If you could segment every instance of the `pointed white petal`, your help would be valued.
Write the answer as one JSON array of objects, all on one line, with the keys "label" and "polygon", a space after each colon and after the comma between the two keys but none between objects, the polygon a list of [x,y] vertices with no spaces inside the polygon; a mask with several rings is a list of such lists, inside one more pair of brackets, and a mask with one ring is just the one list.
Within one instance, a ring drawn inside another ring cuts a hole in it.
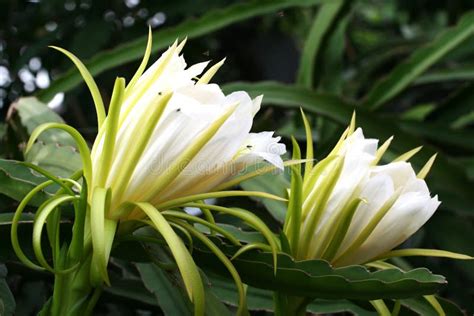
[{"label": "pointed white petal", "polygon": [[350,263],[356,264],[365,262],[394,248],[399,245],[407,239],[426,223],[427,220],[433,215],[440,203],[437,197],[431,198],[429,196],[415,192],[408,192],[400,197],[375,229],[363,245],[359,249],[350,259]]},{"label": "pointed white petal", "polygon": [[273,132],[262,132],[260,133],[250,133],[242,145],[238,155],[234,161],[238,164],[251,165],[263,160],[264,160],[274,165],[279,169],[283,169],[283,162],[281,157],[286,151],[286,146],[278,141],[282,138],[278,137],[273,137]]}]

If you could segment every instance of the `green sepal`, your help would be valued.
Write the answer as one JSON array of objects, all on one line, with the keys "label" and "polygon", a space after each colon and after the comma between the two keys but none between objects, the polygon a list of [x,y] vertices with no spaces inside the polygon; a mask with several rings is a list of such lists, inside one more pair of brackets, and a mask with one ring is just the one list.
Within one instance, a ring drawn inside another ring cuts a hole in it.
[{"label": "green sepal", "polygon": [[357,237],[355,237],[350,246],[344,250],[341,254],[336,257],[333,263],[337,266],[338,261],[342,259],[350,256],[364,243],[374,230],[383,218],[388,212],[397,200],[402,190],[399,189],[392,194],[392,195],[380,208],[370,220],[369,222],[359,234]]},{"label": "green sepal", "polygon": [[[219,192],[214,192],[191,195],[167,201],[160,204],[156,205],[156,208],[162,210],[183,206],[183,205],[191,202],[213,198],[238,197],[256,197],[272,199],[280,201],[287,201],[283,198],[272,194],[258,191],[221,191]],[[207,205],[202,203],[201,203],[201,205]],[[203,206],[204,208],[207,206]]]},{"label": "green sepal", "polygon": [[[305,219],[306,223],[304,230],[302,234],[303,238],[298,245],[298,251],[297,253],[298,257],[303,257],[307,254],[315,233],[317,227],[333,190],[336,185],[343,168],[344,162],[344,157],[336,157],[335,160],[334,165],[328,173],[327,177],[309,201],[310,210],[308,211]],[[315,169],[317,169],[316,165]]]},{"label": "green sepal", "polygon": [[225,57],[224,59],[223,59],[214,65],[205,72],[197,82],[197,84],[208,84],[213,77],[224,63],[226,59]]},{"label": "green sepal", "polygon": [[370,302],[373,307],[374,307],[377,312],[379,316],[391,316],[391,312],[390,311],[386,305],[383,300],[373,300],[371,301]]},{"label": "green sepal", "polygon": [[60,123],[44,123],[46,124],[39,125],[31,134],[28,142],[25,149],[25,155],[31,148],[35,142],[38,137],[45,131],[49,129],[59,129],[64,131],[68,133],[75,141],[78,147],[82,162],[83,168],[83,172],[84,176],[90,184],[92,180],[92,164],[90,152],[89,148],[86,142],[82,136],[77,130],[70,126],[66,124]]},{"label": "green sepal", "polygon": [[417,256],[440,257],[461,260],[474,260],[474,257],[467,255],[448,251],[435,249],[407,248],[409,249],[400,249],[392,250],[375,258],[374,260],[379,260],[391,258],[396,257]]},{"label": "green sepal", "polygon": [[74,269],[75,267],[63,270],[59,270],[54,268],[50,266],[44,256],[42,247],[41,242],[42,231],[47,219],[51,213],[55,211],[61,204],[73,201],[77,199],[77,197],[68,195],[60,195],[51,198],[47,201],[39,208],[34,220],[32,238],[33,250],[38,261],[44,268],[54,273],[60,274],[67,273]]},{"label": "green sepal", "polygon": [[239,218],[258,231],[261,232],[270,246],[272,251],[271,250],[274,260],[274,268],[276,273],[277,263],[277,254],[279,249],[276,237],[274,235],[270,230],[266,224],[258,217],[254,214],[248,211],[241,209],[235,209],[214,205],[210,205],[195,203],[189,203],[184,206],[196,207],[200,207],[199,208],[203,206],[208,208],[211,210],[224,213]]},{"label": "green sepal", "polygon": [[165,218],[172,217],[170,218],[183,219],[192,222],[198,223],[205,226],[209,228],[211,232],[215,232],[220,234],[229,240],[234,245],[240,246],[241,244],[238,239],[224,229],[215,224],[198,217],[182,212],[168,210],[161,212]]},{"label": "green sepal", "polygon": [[107,210],[110,206],[110,190],[104,188],[96,187],[93,191],[91,200],[90,213],[90,231],[92,243],[92,259],[90,280],[92,285],[99,286],[104,282],[108,285],[110,285],[110,283],[107,271],[107,265],[113,240],[114,238],[117,225],[117,221],[108,219],[106,217]]},{"label": "green sepal", "polygon": [[237,315],[241,316],[245,315],[249,315],[247,308],[246,296],[244,284],[243,284],[237,271],[231,262],[226,256],[211,240],[187,223],[181,222],[180,224],[187,230],[196,238],[201,242],[212,252],[213,252],[226,268],[231,275],[237,288],[239,296],[239,304],[237,312]]},{"label": "green sepal", "polygon": [[34,188],[22,199],[15,212],[12,221],[10,235],[13,250],[18,258],[23,264],[31,269],[38,270],[45,270],[45,268],[34,263],[27,257],[23,251],[19,242],[18,235],[18,225],[22,215],[25,208],[28,204],[31,199],[39,192],[50,185],[54,183],[51,179],[38,185]]},{"label": "green sepal", "polygon": [[280,248],[282,252],[289,254],[291,254],[291,246],[289,241],[285,233],[282,230],[279,235],[280,244]]},{"label": "green sepal", "polygon": [[392,136],[391,136],[377,149],[375,157],[371,164],[373,166],[377,165],[382,158],[386,151],[389,147],[394,137]]},{"label": "green sepal", "polygon": [[417,176],[417,178],[421,179],[425,179],[429,172],[430,172],[431,168],[432,167],[437,156],[437,154],[433,154],[426,163],[418,173]]},{"label": "green sepal", "polygon": [[205,302],[204,295],[204,289],[199,272],[191,256],[179,236],[175,233],[166,219],[155,207],[148,203],[132,203],[142,210],[151,221],[153,223],[153,227],[162,235],[168,245],[171,252],[177,264],[183,279],[187,293],[194,305],[195,316],[203,316],[205,310],[204,306]]},{"label": "green sepal", "polygon": [[419,146],[395,158],[392,162],[408,161],[411,158],[422,149],[422,146]]},{"label": "green sepal", "polygon": [[99,130],[106,117],[104,104],[99,90],[97,85],[92,76],[85,66],[75,55],[68,51],[62,48],[54,46],[49,46],[49,47],[59,51],[68,57],[75,65],[81,74],[90,91],[95,105],[97,117],[98,125]]},{"label": "green sepal", "polygon": [[[140,124],[136,124],[133,131],[131,131],[130,136],[124,145],[127,149],[127,153],[123,162],[122,162],[117,174],[113,180],[114,185],[114,192],[113,201],[121,202],[121,197],[126,190],[137,164],[137,162],[140,158],[145,150],[147,145],[150,141],[151,136],[167,105],[172,96],[172,93],[166,93],[155,100],[151,107],[152,111],[143,113],[144,122]],[[119,205],[112,205],[112,207],[116,207]],[[136,135],[140,135],[137,139]]]},{"label": "green sepal", "polygon": [[143,73],[144,72],[149,60],[150,54],[151,56],[152,42],[152,31],[151,26],[149,26],[148,31],[148,35],[146,47],[144,55],[142,60],[136,72],[128,84],[125,90],[125,95],[129,94],[131,89],[133,89],[135,85]]},{"label": "green sepal", "polygon": [[[327,246],[323,253],[322,252],[321,258],[331,261],[334,257],[339,249],[348,231],[354,215],[361,202],[364,200],[357,198],[348,203],[348,205],[341,210],[334,223],[334,225],[328,224],[327,223],[326,227],[333,227],[330,229],[334,230],[330,237],[327,241]],[[325,244],[326,242],[322,243]]]},{"label": "green sepal", "polygon": [[73,227],[72,230],[72,238],[70,246],[68,252],[68,257],[70,261],[74,262],[79,261],[82,257],[84,245],[84,234],[88,204],[87,200],[88,198],[88,186],[86,181],[83,181],[82,189],[81,190],[79,200],[75,201],[74,206],[74,210],[75,214]]},{"label": "green sepal", "polygon": [[[303,179],[301,175],[301,165],[295,165],[290,167],[291,169],[291,184],[289,200],[284,226],[284,231],[289,241],[291,252],[295,257],[297,255],[300,233],[302,212],[303,198]],[[297,142],[292,136],[293,150],[293,160],[299,160],[301,157],[301,152]],[[305,169],[305,175],[307,170]]]},{"label": "green sepal", "polygon": [[[215,191],[219,191],[226,190],[232,187],[236,186],[242,182],[268,173],[273,171],[277,169],[277,167],[273,165],[266,165],[262,167],[257,167],[257,169],[253,171],[235,177],[219,185],[212,190]],[[298,160],[297,161],[293,160],[285,161],[283,164],[285,167],[293,165],[300,164],[307,162],[307,159]]]},{"label": "green sepal", "polygon": [[139,99],[150,89],[152,84],[157,80],[171,60],[174,55],[179,54],[180,49],[179,51],[176,40],[171,47],[164,53],[162,62],[157,66],[153,74],[151,74],[147,81],[141,84],[131,91],[127,91],[127,100],[129,100],[129,106],[123,110],[121,117],[120,115],[119,127],[122,126],[125,119],[130,113],[134,108]]},{"label": "green sepal", "polygon": [[[301,115],[304,123],[306,139],[306,159],[304,177],[305,178],[309,175],[313,167],[313,164],[314,154],[312,133],[310,124],[302,108],[300,108]],[[297,159],[294,156],[293,159]]]},{"label": "green sepal", "polygon": [[234,260],[241,255],[251,250],[257,249],[265,251],[271,252],[271,248],[268,244],[260,243],[250,243],[246,245],[237,250],[237,252],[235,252],[231,258],[231,260]]},{"label": "green sepal", "polygon": [[[103,127],[105,131],[98,134],[103,137],[103,144],[102,151],[100,154],[96,172],[96,181],[98,187],[105,187],[107,178],[112,165],[113,157],[116,141],[116,136],[118,132],[118,125],[121,107],[123,102],[125,86],[125,80],[122,78],[116,78],[112,95],[109,107],[109,111]],[[100,139],[98,135],[98,140]]]}]

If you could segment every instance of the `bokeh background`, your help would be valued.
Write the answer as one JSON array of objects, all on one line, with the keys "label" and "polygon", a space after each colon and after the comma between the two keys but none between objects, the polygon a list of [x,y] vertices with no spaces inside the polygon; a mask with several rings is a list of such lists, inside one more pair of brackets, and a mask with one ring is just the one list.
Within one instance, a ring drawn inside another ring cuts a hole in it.
[{"label": "bokeh background", "polygon": [[[409,247],[431,247],[474,255],[474,9],[473,0],[366,0],[340,1],[332,7],[319,4],[329,1],[280,1],[181,0],[171,1],[118,0],[112,1],[71,0],[0,1],[0,114],[4,122],[10,104],[21,96],[37,96],[92,141],[96,132],[94,108],[89,93],[66,57],[47,47],[52,44],[68,49],[82,59],[92,69],[104,99],[108,101],[116,75],[132,78],[144,49],[148,24],[154,32],[154,58],[177,37],[189,36],[184,53],[189,64],[206,60],[216,62],[225,57],[226,62],[214,79],[228,91],[242,87],[254,94],[265,93],[265,105],[255,122],[255,130],[276,130],[288,145],[290,135],[295,135],[304,146],[304,135],[298,107],[303,107],[311,119],[318,158],[322,157],[333,145],[348,122],[353,109],[357,110],[359,122],[369,136],[384,140],[393,134],[396,138],[392,157],[419,145],[426,146],[413,162],[418,169],[432,153],[439,152],[438,161],[428,181],[434,195],[438,194],[443,204],[427,225],[408,242]],[[467,262],[429,258],[411,258],[397,261],[401,267],[426,266],[435,272],[447,276],[449,282],[441,294],[471,313],[474,309],[474,264]],[[28,272],[16,266],[10,266],[8,282],[17,300],[18,315],[31,315],[42,305],[48,293],[48,276]],[[7,123],[0,123],[1,157],[21,159],[21,153]],[[105,295],[99,308],[105,313],[140,314],[140,307],[130,307]],[[279,226],[279,206],[266,201],[256,210],[276,231]],[[245,186],[279,193],[281,184],[260,179]],[[15,203],[2,196],[1,212]]]}]

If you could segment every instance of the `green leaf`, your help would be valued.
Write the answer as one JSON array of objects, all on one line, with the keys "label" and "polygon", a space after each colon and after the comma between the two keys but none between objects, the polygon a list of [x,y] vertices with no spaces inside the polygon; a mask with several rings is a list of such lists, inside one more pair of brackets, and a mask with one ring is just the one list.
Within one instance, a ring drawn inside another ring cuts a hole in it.
[{"label": "green leaf", "polygon": [[474,131],[466,129],[453,129],[447,126],[443,123],[414,122],[412,121],[400,121],[399,125],[402,130],[406,132],[429,140],[433,142],[448,146],[452,146],[465,151],[474,152],[474,142],[472,141],[474,138]]},{"label": "green leaf", "polygon": [[307,88],[312,88],[314,85],[314,75],[315,65],[318,65],[320,60],[319,56],[322,52],[325,45],[325,38],[332,30],[338,15],[347,1],[343,0],[333,0],[333,1],[322,4],[318,11],[308,35],[306,39],[300,60],[297,77],[297,83]]},{"label": "green leaf", "polygon": [[368,92],[362,105],[365,108],[373,110],[378,108],[401,92],[407,87],[419,76],[430,67],[441,59],[449,52],[462,43],[474,34],[474,12],[467,12],[461,19],[456,26],[447,30],[428,45],[416,50],[410,57],[395,67],[388,76],[374,85],[372,89]]},{"label": "green leaf", "polygon": [[[273,105],[288,108],[298,109],[302,107],[307,113],[314,113],[324,116],[345,126],[350,122],[355,105],[333,95],[323,93],[319,93],[300,87],[272,82],[252,83],[239,82],[226,85],[222,88],[225,92],[243,90],[248,92],[253,97],[264,93],[263,106]],[[396,156],[423,144],[423,150],[410,160],[416,169],[422,168],[428,159],[439,150],[429,145],[424,145],[421,140],[405,132],[391,119],[380,116],[362,109],[357,109],[357,125],[362,127],[366,136],[378,138],[383,141],[394,135],[396,137],[389,148]],[[474,202],[470,188],[472,187],[463,169],[440,152],[437,159],[427,179],[431,189],[444,197],[456,196],[457,199],[444,199],[442,204],[447,205],[455,210],[459,208],[457,203],[458,199]]]},{"label": "green leaf", "polygon": [[[46,123],[65,123],[61,117],[53,111],[44,103],[33,97],[24,97],[12,104],[9,110],[9,114],[6,121],[11,125],[15,132],[24,134],[21,130],[22,126],[25,130],[26,134],[23,140],[27,141],[30,134],[40,125]],[[49,131],[42,134],[37,140],[47,143],[54,143],[63,146],[70,146],[75,147],[75,143],[72,137],[64,131]]]},{"label": "green leaf", "polygon": [[453,128],[460,128],[465,126],[466,122],[466,117],[471,117],[474,112],[474,83],[470,83],[464,85],[452,94],[441,103],[439,105],[427,118],[428,119],[444,125],[445,126],[449,126]]},{"label": "green leaf", "polygon": [[[283,171],[278,173],[272,173],[266,174],[244,181],[240,185],[245,191],[259,191],[268,193],[283,197],[287,195],[287,190],[290,186],[290,184],[287,176]],[[283,223],[286,215],[287,203],[285,202],[272,199],[262,198],[255,198],[260,201],[261,201],[270,214],[279,222]]]},{"label": "green leaf", "polygon": [[180,288],[178,284],[181,283],[178,279],[172,280],[178,277],[172,273],[170,274],[152,264],[140,263],[135,265],[136,266],[140,274],[142,281],[147,289],[155,296],[158,303],[166,315],[174,315],[178,316],[181,315],[185,316],[193,314],[193,307],[183,288]]},{"label": "green leaf", "polygon": [[[432,274],[428,269],[420,268],[405,272],[395,269],[372,272],[361,266],[351,266],[339,268],[333,268],[324,260],[311,260],[296,262],[286,254],[278,254],[278,267],[275,275],[271,253],[254,251],[249,251],[234,259],[233,263],[245,283],[264,289],[273,290],[297,296],[331,299],[357,299],[368,300],[392,298],[405,298],[420,295],[434,294],[446,282],[444,277]],[[210,252],[206,250],[204,246],[197,242],[193,254],[196,260],[202,267],[211,268],[215,272],[225,276],[226,271],[217,265]],[[212,240],[227,254],[235,253],[235,247],[225,245],[216,238]]]},{"label": "green leaf", "polygon": [[81,159],[82,163],[82,167],[85,180],[91,182],[92,178],[92,163],[90,151],[88,145],[83,137],[76,129],[71,126],[64,123],[59,123],[53,122],[51,123],[46,123],[42,124],[35,129],[31,134],[27,144],[25,148],[25,156],[31,150],[39,136],[46,131],[53,129],[54,130],[61,130],[68,133],[74,140],[76,142]]},{"label": "green leaf", "polygon": [[[217,223],[217,226],[225,230],[236,238],[241,242],[250,243],[265,243],[265,237],[261,233],[254,231],[245,231],[238,227],[227,224]],[[210,229],[200,224],[195,224],[195,228],[202,232],[207,233],[205,234],[210,234]]]},{"label": "green leaf", "polygon": [[[375,312],[370,312],[347,300],[331,300],[317,299],[307,306],[309,312],[320,314],[332,313],[349,312],[355,315],[375,316]],[[228,280],[213,273],[208,273],[207,275],[210,281],[210,289],[220,300],[231,306],[237,306],[238,298],[236,290]],[[247,291],[247,301],[249,310],[258,311],[263,311],[272,312],[274,308],[273,297],[273,292],[268,290],[260,289],[252,286],[248,286]]]},{"label": "green leaf", "polygon": [[333,93],[341,92],[344,81],[343,71],[344,59],[344,55],[346,47],[346,34],[348,23],[350,20],[351,15],[347,14],[339,20],[327,42],[325,50],[323,51],[322,62],[319,66],[320,80],[320,85],[321,90]]},{"label": "green leaf", "polygon": [[[460,217],[454,217],[447,214],[440,214],[431,220],[427,227],[429,236],[431,236],[431,239],[435,244],[437,248],[449,251],[460,252],[474,257],[474,245],[471,241],[474,237],[474,223],[466,218]],[[470,280],[474,280],[474,266],[471,261],[459,261],[457,260],[452,262],[456,270],[466,275]]]},{"label": "green leaf", "polygon": [[[427,300],[423,297],[416,298],[403,299],[400,301],[402,308],[399,315],[403,315],[407,314],[411,311],[415,312],[416,315],[425,316],[439,316],[439,314]],[[445,315],[454,316],[460,316],[467,315],[458,306],[449,300],[438,297],[436,298],[445,312]]]},{"label": "green leaf", "polygon": [[[175,271],[166,271],[152,264],[141,263],[136,265],[141,277],[142,282],[149,291],[154,294],[157,302],[163,311],[165,315],[176,316],[182,315],[185,316],[192,315],[193,311],[192,305],[185,292],[184,285]],[[210,316],[230,316],[229,310],[224,305],[215,295],[210,289],[211,285],[207,285],[205,289],[206,307],[205,315]]]},{"label": "green leaf", "polygon": [[[55,129],[46,131],[38,137],[38,142],[36,142],[25,156],[25,160],[35,164],[45,169],[58,176],[65,177],[82,168],[81,160],[76,143],[72,137],[65,131]],[[39,126],[46,123],[64,123],[63,119],[48,107],[47,105],[32,97],[21,98],[11,106],[7,120],[12,129],[19,135],[22,141],[26,142],[35,129]]]},{"label": "green leaf", "polygon": [[123,303],[124,301],[128,304],[130,303],[139,305],[139,306],[143,307],[143,305],[154,306],[158,306],[157,300],[153,294],[143,285],[142,281],[134,278],[125,278],[121,279],[114,277],[111,273],[111,282],[112,286],[104,288],[104,292],[112,296],[119,302]]},{"label": "green leaf", "polygon": [[459,65],[455,67],[447,69],[440,69],[431,71],[419,77],[414,82],[415,85],[428,84],[433,84],[441,82],[450,81],[459,81],[474,80],[474,65]]},{"label": "green leaf", "polygon": [[14,315],[16,307],[15,299],[12,294],[5,279],[7,274],[7,270],[4,264],[0,264],[0,315],[9,316]]},{"label": "green leaf", "polygon": [[[37,185],[48,180],[47,178],[33,171],[29,168],[17,161],[0,159],[0,194],[3,194],[15,200],[19,201],[24,197]],[[38,206],[48,198],[50,193],[54,192],[53,185],[47,189],[38,193],[31,201],[30,204],[34,206]]]},{"label": "green leaf", "polygon": [[63,146],[52,143],[36,142],[25,156],[25,161],[32,163],[46,170],[59,177],[68,177],[76,171],[82,169],[82,163],[80,155],[78,153],[76,148],[71,146]]},{"label": "green leaf", "polygon": [[[303,7],[318,4],[325,0],[254,0],[243,3],[238,3],[225,8],[211,11],[197,19],[190,19],[176,26],[160,30],[153,33],[153,43],[152,52],[155,53],[171,44],[178,38],[195,38],[223,28],[229,25],[257,16],[262,15],[292,7]],[[105,51],[96,55],[87,62],[85,64],[91,74],[96,75],[112,68],[141,58],[147,42],[147,36],[143,36],[135,40],[121,45],[112,50]],[[50,87],[39,92],[38,97],[42,100],[50,100],[57,92],[67,92],[82,82],[82,80],[77,70],[71,69],[56,80]]]}]

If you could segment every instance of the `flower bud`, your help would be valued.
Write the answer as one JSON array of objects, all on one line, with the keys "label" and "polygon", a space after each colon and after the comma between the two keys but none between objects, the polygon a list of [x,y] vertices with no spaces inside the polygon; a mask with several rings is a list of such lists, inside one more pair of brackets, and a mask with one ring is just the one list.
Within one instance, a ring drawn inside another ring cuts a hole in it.
[{"label": "flower bud", "polygon": [[298,259],[323,258],[338,266],[365,263],[389,251],[403,242],[418,230],[433,214],[440,203],[437,196],[431,198],[426,182],[416,174],[411,165],[402,158],[385,165],[376,165],[391,139],[377,151],[378,140],[365,138],[361,129],[359,128],[348,136],[344,136],[330,155],[315,166],[304,180],[301,233],[297,255]]}]

